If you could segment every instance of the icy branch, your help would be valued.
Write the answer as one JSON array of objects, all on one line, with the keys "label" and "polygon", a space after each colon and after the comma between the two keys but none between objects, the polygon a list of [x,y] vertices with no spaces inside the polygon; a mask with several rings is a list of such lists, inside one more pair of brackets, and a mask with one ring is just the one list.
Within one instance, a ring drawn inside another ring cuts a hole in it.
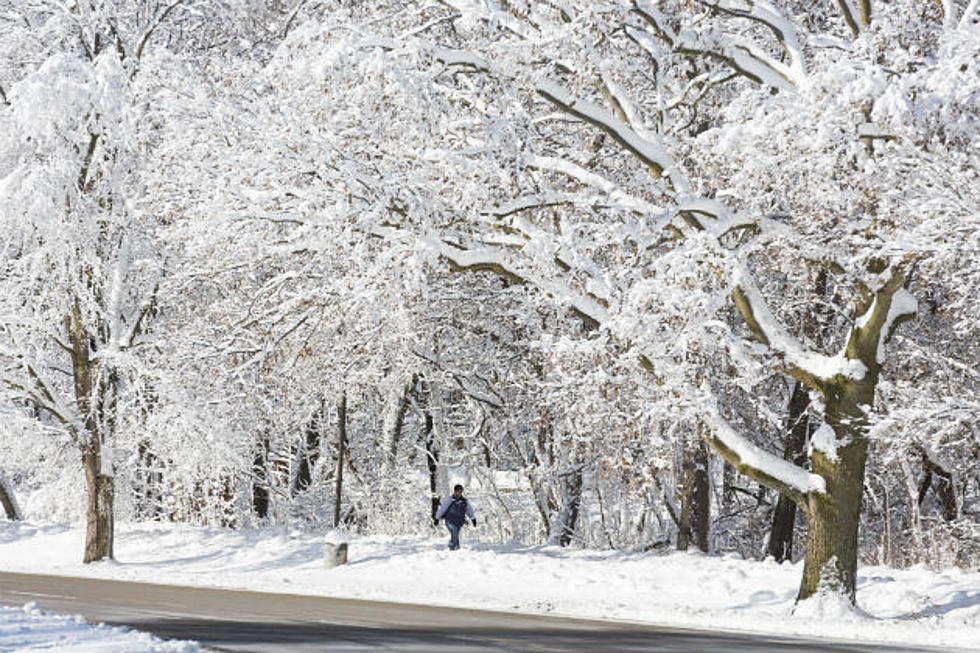
[{"label": "icy branch", "polygon": [[[435,59],[448,66],[455,66],[468,67],[488,73],[491,69],[490,64],[485,58],[467,51],[450,49],[434,46],[428,46],[425,50]],[[389,51],[403,47],[404,43],[395,39],[373,36],[359,41],[356,47],[365,49],[376,48]]]},{"label": "icy branch", "polygon": [[[573,97],[567,90],[551,82],[540,83],[537,90],[540,95],[564,111],[602,130],[642,161],[658,176],[679,176],[672,158],[660,142],[643,137],[609,111],[591,102]],[[675,185],[679,182],[683,184],[682,179],[671,178]]]},{"label": "icy branch", "polygon": [[980,0],[972,0],[965,9],[960,21],[958,25],[958,29],[965,30],[969,28],[975,21],[980,22]]},{"label": "icy branch", "polygon": [[596,328],[608,321],[608,312],[599,302],[577,291],[568,284],[553,278],[546,278],[533,272],[522,270],[507,253],[493,247],[486,247],[478,249],[467,249],[460,245],[441,240],[425,239],[425,243],[459,270],[478,271],[488,271],[517,283],[531,285],[541,290],[567,306],[589,325]]},{"label": "icy branch", "polygon": [[826,491],[825,480],[820,476],[809,472],[756,446],[737,433],[716,411],[711,410],[714,430],[707,440],[714,450],[741,473],[789,498],[802,507],[806,505],[806,495],[812,492],[822,493]]},{"label": "icy branch", "polygon": [[914,317],[917,311],[917,302],[904,286],[908,282],[910,261],[906,261],[892,269],[891,274],[875,294],[874,300],[865,313],[858,318],[851,332],[846,348],[848,357],[860,360],[867,366],[878,365],[884,362],[885,345],[898,325]]},{"label": "icy branch", "polygon": [[527,155],[524,161],[529,167],[561,173],[586,185],[598,189],[607,195],[601,199],[605,204],[620,208],[636,211],[648,215],[654,215],[666,213],[663,209],[644,200],[624,192],[619,185],[566,159],[533,155]]},{"label": "icy branch", "polygon": [[495,6],[496,3],[489,3],[476,0],[438,0],[443,4],[459,12],[461,16],[465,16],[500,25],[522,38],[528,38],[533,33],[529,26],[519,20],[507,11],[503,11]]},{"label": "icy branch", "polygon": [[136,49],[135,57],[137,60],[141,59],[145,47],[155,31],[167,18],[171,12],[187,0],[177,0],[166,7],[158,14],[153,19],[145,31]]},{"label": "icy branch", "polygon": [[772,313],[760,292],[745,269],[741,268],[736,273],[732,294],[735,305],[757,340],[780,356],[787,366],[787,372],[801,382],[817,390],[822,390],[829,381],[838,375],[860,380],[868,370],[861,362],[843,354],[831,357],[806,350],[801,343],[785,330]]},{"label": "icy branch", "polygon": [[[727,37],[722,40],[715,38],[702,39],[687,31],[674,32],[668,27],[666,18],[650,4],[637,2],[634,6],[634,11],[641,16],[648,26],[677,53],[711,58],[720,61],[741,75],[760,84],[765,84],[779,90],[794,91],[799,80],[797,74],[802,71],[802,64],[793,59],[794,68],[788,68],[772,58],[749,42],[735,37]],[[795,47],[799,50],[798,42]]]},{"label": "icy branch", "polygon": [[855,5],[854,0],[838,0],[838,4],[845,22],[851,30],[852,34],[856,39],[859,35],[861,30],[870,24],[870,0],[857,0],[858,5]]},{"label": "icy branch", "polygon": [[84,431],[81,421],[73,408],[63,403],[54,385],[40,374],[35,367],[24,361],[23,356],[16,352],[0,347],[0,358],[6,358],[14,364],[13,369],[19,369],[26,375],[27,379],[8,376],[5,370],[0,370],[0,382],[18,393],[40,409],[48,413],[68,428],[70,436],[77,441],[78,435]]},{"label": "icy branch", "polygon": [[485,404],[493,408],[500,409],[505,408],[506,404],[503,398],[495,391],[489,385],[486,381],[480,379],[488,388],[489,392],[483,392],[476,388],[469,375],[459,371],[448,368],[442,363],[436,355],[430,352],[422,351],[417,348],[413,348],[411,353],[435,366],[439,370],[451,376],[461,391],[474,400]]},{"label": "icy branch", "polygon": [[803,54],[796,31],[792,23],[781,14],[778,9],[766,2],[743,0],[698,0],[701,4],[725,14],[740,18],[744,18],[761,24],[768,28],[776,37],[790,61],[790,69],[792,78],[795,84],[799,84],[806,75]]}]

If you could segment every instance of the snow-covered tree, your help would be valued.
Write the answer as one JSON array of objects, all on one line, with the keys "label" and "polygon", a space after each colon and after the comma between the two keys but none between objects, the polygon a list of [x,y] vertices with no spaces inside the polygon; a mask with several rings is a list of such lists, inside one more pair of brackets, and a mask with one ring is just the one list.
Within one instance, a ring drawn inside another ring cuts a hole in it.
[{"label": "snow-covered tree", "polygon": [[[610,163],[579,164],[582,152],[560,153],[540,166],[569,177],[596,194],[593,204],[630,203],[643,225],[603,217],[556,229],[513,217],[505,224],[518,236],[503,247],[478,229],[468,239],[444,238],[437,249],[458,267],[493,270],[534,283],[634,348],[660,384],[669,385],[708,427],[707,440],[740,471],[794,499],[808,516],[808,540],[801,599],[826,586],[853,600],[865,461],[885,346],[899,324],[915,315],[917,303],[908,290],[916,264],[946,255],[940,237],[921,238],[923,224],[965,223],[975,230],[974,210],[953,200],[976,174],[968,136],[945,140],[943,154],[957,161],[962,174],[928,175],[937,142],[902,120],[906,112],[922,121],[942,103],[969,115],[976,79],[938,101],[911,91],[952,60],[968,76],[975,47],[962,36],[974,26],[975,2],[958,17],[952,4],[941,22],[923,21],[909,30],[912,5],[891,6],[872,22],[868,7],[852,16],[845,5],[843,20],[856,34],[840,34],[823,12],[804,13],[763,3],[692,3],[688,7],[639,3],[621,9],[572,7],[508,17],[502,10],[451,2],[469,24],[500,24],[498,45],[483,55],[502,76],[519,68],[522,49],[535,51],[543,68],[524,62],[519,79],[560,111],[580,120],[610,145]],[[718,400],[719,376],[705,376],[703,361],[717,352],[741,367],[741,386],[764,370],[788,374],[818,393],[824,425],[810,439],[812,467],[802,470],[766,452],[732,428]],[[794,296],[811,290],[791,283],[822,267],[831,274],[835,326],[842,331],[829,353],[812,349],[782,324],[794,314]],[[728,294],[762,349],[755,353],[740,342],[721,299]],[[591,28],[593,48],[573,52],[559,45],[586,41],[574,32]],[[521,214],[532,215],[544,202],[539,196],[519,199]],[[914,63],[887,60],[912,51],[925,55]],[[780,303],[765,299],[783,277]],[[907,49],[883,51],[897,34]],[[685,123],[670,121],[672,111],[690,119]],[[646,77],[638,70],[638,61],[650,66]]]}]

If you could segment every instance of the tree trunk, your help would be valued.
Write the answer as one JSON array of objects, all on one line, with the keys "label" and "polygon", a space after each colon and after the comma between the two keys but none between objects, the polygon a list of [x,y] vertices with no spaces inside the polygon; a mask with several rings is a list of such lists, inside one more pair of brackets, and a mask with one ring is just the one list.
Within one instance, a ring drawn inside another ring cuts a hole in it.
[{"label": "tree trunk", "polygon": [[701,551],[707,552],[709,547],[710,497],[708,469],[709,461],[707,448],[703,438],[694,443],[688,444],[683,453],[681,476],[681,483],[679,488],[680,502],[680,516],[677,544],[677,550],[687,550],[693,542]]},{"label": "tree trunk", "polygon": [[[955,520],[959,515],[955,489],[952,476],[949,472],[930,459],[924,452],[922,457],[925,476],[919,490],[917,503],[922,504],[930,487],[933,487],[940,504],[944,520],[948,522]],[[939,480],[933,485],[934,476]]]},{"label": "tree trunk", "polygon": [[347,425],[347,400],[346,391],[343,391],[337,406],[338,428],[337,455],[337,465],[335,479],[335,497],[333,523],[335,528],[340,525],[343,479],[343,468],[346,452],[345,452],[347,437],[346,429]]},{"label": "tree trunk", "polygon": [[582,467],[578,464],[575,468],[561,477],[561,488],[562,502],[555,523],[555,532],[552,537],[552,541],[563,547],[567,547],[573,540],[581,503],[583,479]]},{"label": "tree trunk", "polygon": [[144,440],[138,444],[137,454],[137,468],[135,474],[136,483],[134,488],[135,496],[134,507],[136,519],[158,519],[162,510],[162,498],[161,493],[162,475],[160,469],[162,462],[150,449],[148,442]]},{"label": "tree trunk", "polygon": [[101,458],[99,447],[95,446],[83,454],[88,499],[87,504],[87,529],[83,563],[89,563],[113,557],[114,531],[113,509],[114,493],[114,480],[112,476],[101,473]]},{"label": "tree trunk", "polygon": [[858,534],[868,443],[867,438],[868,420],[862,407],[871,405],[877,373],[870,373],[863,383],[845,379],[827,390],[825,423],[833,429],[839,444],[834,456],[815,448],[812,454],[812,471],[825,479],[826,493],[808,492],[806,507],[808,532],[803,575],[798,600],[803,600],[823,591],[839,593],[854,604],[857,572]]},{"label": "tree trunk", "polygon": [[398,447],[401,438],[404,425],[404,421],[410,402],[410,393],[414,384],[414,379],[398,387],[397,392],[393,392],[390,398],[391,403],[386,408],[386,417],[382,425],[383,432],[382,451],[385,476],[389,476],[396,464]]},{"label": "tree trunk", "polygon": [[257,517],[264,520],[268,516],[270,504],[270,496],[268,472],[269,441],[266,437],[259,443],[259,449],[253,461],[252,507]]},{"label": "tree trunk", "polygon": [[65,318],[65,326],[72,346],[71,355],[75,400],[79,415],[83,418],[83,430],[74,434],[81,449],[87,492],[87,528],[83,562],[88,563],[113,557],[114,524],[113,515],[114,480],[111,474],[111,461],[102,459],[106,453],[103,449],[103,426],[111,425],[111,398],[106,402],[107,392],[111,390],[102,378],[111,379],[113,375],[103,372],[101,379],[97,365],[92,358],[94,340],[84,325],[80,303],[76,296],[70,312]]},{"label": "tree trunk", "polygon": [[426,460],[429,477],[431,512],[431,516],[434,523],[441,502],[438,490],[438,467],[439,453],[435,443],[434,422],[430,411],[427,406],[424,412],[424,439],[426,451]]},{"label": "tree trunk", "polygon": [[5,477],[0,472],[0,503],[3,507],[7,520],[20,520],[21,518],[12,490],[10,489]]},{"label": "tree trunk", "polygon": [[[806,442],[810,433],[809,422],[806,415],[810,402],[809,394],[802,383],[796,381],[790,398],[786,437],[784,445],[784,458],[802,467],[806,460]],[[780,494],[773,516],[767,552],[772,557],[779,563],[792,559],[793,549],[793,540],[797,505],[792,499]]]},{"label": "tree trunk", "polygon": [[320,455],[320,449],[321,433],[325,419],[325,411],[323,405],[315,413],[306,427],[304,440],[300,444],[301,451],[299,451],[297,473],[292,493],[293,497],[300,492],[307,490],[312,484],[314,467]]}]

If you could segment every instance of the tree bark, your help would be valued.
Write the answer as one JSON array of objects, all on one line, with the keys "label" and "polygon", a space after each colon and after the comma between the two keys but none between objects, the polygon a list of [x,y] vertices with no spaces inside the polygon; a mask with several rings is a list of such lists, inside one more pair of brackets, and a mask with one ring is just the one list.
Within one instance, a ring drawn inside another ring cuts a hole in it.
[{"label": "tree bark", "polygon": [[392,393],[390,400],[397,403],[393,406],[389,406],[385,409],[392,411],[387,416],[383,424],[383,436],[382,451],[384,468],[387,475],[393,470],[397,459],[398,446],[401,439],[405,418],[410,402],[410,393],[414,384],[414,379],[400,386],[397,393]]},{"label": "tree bark", "polygon": [[99,450],[95,449],[83,453],[83,464],[85,471],[87,490],[87,523],[85,547],[83,560],[85,564],[113,557],[114,533],[113,505],[114,501],[114,485],[112,476],[101,473],[101,458]]},{"label": "tree bark", "polygon": [[677,549],[685,551],[693,544],[706,553],[709,547],[710,499],[708,468],[709,462],[707,447],[703,439],[699,439],[697,442],[688,444],[683,453],[681,475],[681,482],[679,490],[680,500],[680,514]]},{"label": "tree bark", "polygon": [[429,476],[431,517],[434,522],[441,501],[438,492],[438,466],[439,454],[435,441],[434,424],[432,415],[427,406],[424,411],[424,439],[426,451],[426,459],[428,472]]},{"label": "tree bark", "polygon": [[341,510],[343,479],[343,466],[346,453],[345,451],[347,439],[346,426],[347,428],[347,398],[346,391],[343,391],[337,406],[338,428],[337,455],[337,465],[335,477],[335,494],[333,523],[335,527],[339,526],[341,517]]},{"label": "tree bark", "polygon": [[583,479],[583,472],[581,466],[577,466],[561,478],[561,484],[562,504],[555,522],[556,532],[552,538],[562,547],[566,547],[571,544],[575,536],[575,531],[581,503]]},{"label": "tree bark", "polygon": [[[790,364],[785,370],[798,380],[823,393],[825,406],[824,424],[833,431],[833,450],[823,451],[815,446],[812,457],[812,475],[822,478],[824,489],[800,493],[790,485],[765,473],[763,469],[747,466],[751,476],[785,493],[798,492],[793,498],[806,510],[808,527],[807,548],[798,600],[803,600],[821,592],[836,593],[854,603],[856,590],[858,534],[868,443],[868,419],[865,412],[872,406],[880,371],[879,350],[891,337],[897,327],[915,316],[918,305],[906,289],[914,260],[907,258],[891,269],[889,277],[878,289],[861,297],[843,355],[848,362],[847,369],[828,379],[798,365]],[[740,286],[733,290],[733,301],[753,334],[763,345],[773,346],[767,330],[756,314],[750,291]],[[711,443],[726,458],[739,462],[740,456],[715,437]],[[868,262],[868,271],[879,275],[887,269],[887,262],[875,259]],[[759,310],[766,313],[765,301],[760,301]]]},{"label": "tree bark", "polygon": [[264,520],[268,516],[270,504],[270,496],[268,472],[269,442],[268,438],[263,438],[259,445],[259,449],[253,460],[252,470],[253,474],[252,491],[252,507],[257,517]]},{"label": "tree bark", "polygon": [[[955,520],[959,515],[955,489],[951,474],[929,458],[924,452],[922,457],[925,476],[919,489],[918,504],[922,504],[930,487],[934,487],[935,493],[939,501],[944,519],[948,522]],[[933,478],[939,478],[933,486]]]},{"label": "tree bark", "polygon": [[114,484],[110,461],[104,461],[102,425],[112,422],[105,413],[110,409],[105,403],[106,384],[100,380],[99,371],[91,356],[93,339],[84,325],[80,303],[76,296],[69,314],[65,318],[65,324],[71,345],[71,357],[74,386],[75,402],[83,422],[82,431],[74,433],[81,450],[87,490],[87,528],[83,564],[113,557],[114,522],[113,518]]},{"label": "tree bark", "polygon": [[303,450],[299,451],[297,472],[292,494],[295,495],[307,489],[312,485],[313,475],[313,469],[319,457],[321,436],[325,414],[324,406],[322,406],[316,411],[305,429],[305,436],[299,447]]},{"label": "tree bark", "polygon": [[162,498],[161,493],[162,475],[161,470],[162,462],[150,449],[148,442],[144,440],[138,444],[135,492],[135,514],[138,519],[157,519],[162,511]]},{"label": "tree bark", "polygon": [[834,431],[838,443],[842,443],[834,455],[815,449],[812,454],[812,471],[825,479],[826,493],[813,492],[807,493],[806,504],[808,532],[803,574],[798,600],[804,600],[822,591],[835,592],[854,602],[856,590],[858,535],[868,442],[867,438],[868,420],[863,407],[871,406],[878,373],[872,369],[861,382],[842,378],[827,388],[825,421]]},{"label": "tree bark", "polygon": [[10,489],[5,477],[0,472],[0,503],[3,507],[7,520],[20,520],[21,516],[16,503],[12,490]]},{"label": "tree bark", "polygon": [[[796,380],[789,404],[789,411],[784,451],[784,458],[802,467],[806,460],[806,442],[810,432],[809,423],[805,415],[810,403],[809,394],[802,383]],[[767,550],[768,555],[780,563],[792,559],[794,531],[797,508],[796,503],[790,498],[780,494],[774,513]]]}]

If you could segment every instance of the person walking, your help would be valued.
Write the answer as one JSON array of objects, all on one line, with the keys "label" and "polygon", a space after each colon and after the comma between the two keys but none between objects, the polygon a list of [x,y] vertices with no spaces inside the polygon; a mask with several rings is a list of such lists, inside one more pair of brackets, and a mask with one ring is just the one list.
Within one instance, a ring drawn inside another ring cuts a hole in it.
[{"label": "person walking", "polygon": [[455,484],[453,494],[444,498],[435,516],[436,525],[440,519],[444,519],[446,526],[450,533],[450,538],[448,546],[449,550],[459,550],[459,532],[468,517],[475,528],[477,522],[473,510],[467,499],[463,495],[463,485]]}]

